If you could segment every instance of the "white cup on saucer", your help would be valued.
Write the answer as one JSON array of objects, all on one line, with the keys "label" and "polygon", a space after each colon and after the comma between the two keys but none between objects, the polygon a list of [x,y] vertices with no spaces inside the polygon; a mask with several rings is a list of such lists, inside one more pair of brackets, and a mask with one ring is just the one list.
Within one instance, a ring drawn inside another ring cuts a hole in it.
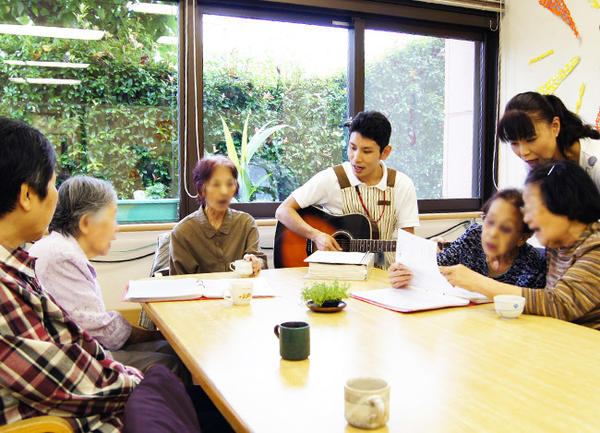
[{"label": "white cup on saucer", "polygon": [[253,274],[252,263],[251,261],[244,260],[236,260],[230,264],[230,269],[236,273],[238,277],[248,277]]}]

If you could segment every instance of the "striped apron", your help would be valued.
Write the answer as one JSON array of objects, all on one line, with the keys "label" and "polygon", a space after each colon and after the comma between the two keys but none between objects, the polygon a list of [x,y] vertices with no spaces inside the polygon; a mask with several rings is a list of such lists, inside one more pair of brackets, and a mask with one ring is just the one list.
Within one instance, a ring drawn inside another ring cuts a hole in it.
[{"label": "striped apron", "polygon": [[[343,214],[361,214],[367,217],[371,222],[372,227],[377,227],[379,234],[379,239],[386,240],[392,240],[397,226],[397,216],[396,212],[394,188],[396,175],[396,171],[391,168],[387,167],[387,182],[385,191],[381,191],[379,188],[362,183],[354,187],[352,187],[344,169],[342,165],[338,165],[333,167],[335,173],[341,188],[343,202],[342,207]],[[378,253],[379,259],[375,258],[378,267],[385,269],[395,262],[395,252]],[[368,214],[364,209],[368,210]]]}]

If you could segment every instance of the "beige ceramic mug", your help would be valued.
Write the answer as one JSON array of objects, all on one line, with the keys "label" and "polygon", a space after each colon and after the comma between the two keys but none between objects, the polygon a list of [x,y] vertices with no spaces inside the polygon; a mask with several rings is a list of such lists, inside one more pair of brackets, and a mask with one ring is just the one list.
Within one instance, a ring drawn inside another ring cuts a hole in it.
[{"label": "beige ceramic mug", "polygon": [[383,426],[389,421],[389,409],[390,387],[388,383],[384,380],[379,378],[365,377],[357,377],[347,381],[345,385],[345,417],[348,423],[358,428],[375,429]]},{"label": "beige ceramic mug", "polygon": [[246,305],[250,304],[252,298],[253,286],[253,281],[250,279],[243,279],[239,280],[232,280],[228,290],[229,292],[229,296],[225,294],[224,298],[231,300],[234,305]]}]

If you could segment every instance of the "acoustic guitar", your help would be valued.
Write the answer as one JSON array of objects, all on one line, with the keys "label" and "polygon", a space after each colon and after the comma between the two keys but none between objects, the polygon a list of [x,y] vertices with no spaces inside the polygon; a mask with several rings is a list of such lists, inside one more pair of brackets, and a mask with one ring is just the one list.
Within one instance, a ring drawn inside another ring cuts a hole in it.
[{"label": "acoustic guitar", "polygon": [[[379,235],[376,225],[371,223],[366,216],[359,214],[351,214],[340,216],[334,215],[313,206],[298,210],[303,220],[313,227],[334,237],[344,251],[373,252],[396,251],[396,240],[378,240]],[[301,237],[290,230],[281,223],[277,221],[274,243],[274,268],[308,266],[303,260],[317,249],[311,240]]]}]

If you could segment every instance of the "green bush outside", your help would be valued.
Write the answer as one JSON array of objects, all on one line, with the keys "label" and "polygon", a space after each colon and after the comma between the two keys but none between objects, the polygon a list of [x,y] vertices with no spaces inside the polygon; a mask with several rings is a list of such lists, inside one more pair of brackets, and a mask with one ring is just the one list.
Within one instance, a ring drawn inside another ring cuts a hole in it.
[{"label": "green bush outside", "polygon": [[[46,2],[13,0],[9,6],[0,6],[0,22],[102,29],[111,33],[98,42],[8,35],[0,35],[0,56],[4,59],[85,62],[91,65],[85,69],[52,69],[0,64],[0,115],[25,120],[45,132],[59,155],[58,175],[62,179],[79,172],[110,180],[122,199],[133,198],[133,190],[146,189],[154,197],[173,197],[178,195],[177,82],[176,48],[156,43],[159,36],[173,35],[177,28],[176,17],[139,14],[127,10],[125,3],[114,5],[101,0]],[[253,199],[280,201],[317,172],[344,160],[346,139],[342,125],[347,119],[347,82],[345,72],[323,77],[305,76],[299,69],[283,76],[274,60],[255,64],[241,55],[224,60],[206,61],[204,65],[204,148],[211,153],[226,153],[220,115],[224,117],[238,143],[245,118],[250,115],[250,133],[270,121],[291,126],[271,136],[250,163],[258,169],[272,174],[256,192]],[[390,160],[393,166],[409,174],[415,183],[420,197],[435,198],[441,195],[443,124],[443,100],[444,72],[443,39],[422,38],[368,66],[366,81],[366,107],[388,113],[395,125],[402,125],[396,135],[400,141]],[[82,80],[79,86],[32,85],[10,82],[9,77],[69,77]]]}]

